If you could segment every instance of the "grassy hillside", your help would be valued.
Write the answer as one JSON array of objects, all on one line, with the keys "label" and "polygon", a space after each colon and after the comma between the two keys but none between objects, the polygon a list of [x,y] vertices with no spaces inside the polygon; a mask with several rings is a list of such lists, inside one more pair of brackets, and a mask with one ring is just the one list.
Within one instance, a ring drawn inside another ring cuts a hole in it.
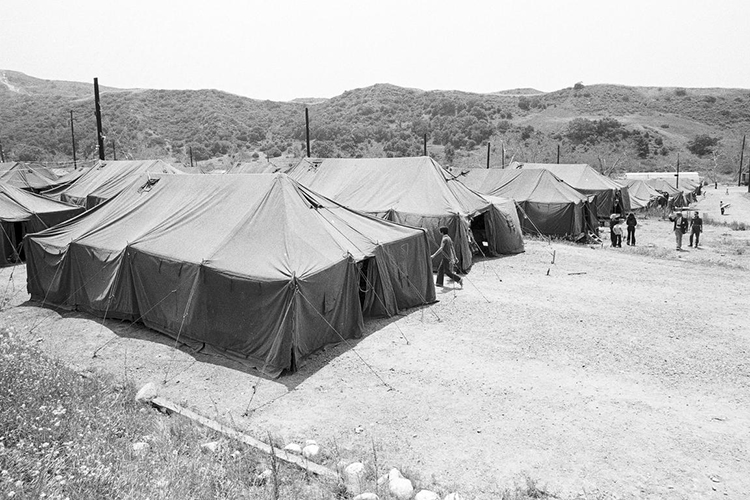
[{"label": "grassy hillside", "polygon": [[[632,87],[612,85],[579,85],[546,94],[532,89],[514,89],[485,95],[454,91],[424,91],[383,84],[352,90],[330,99],[301,98],[290,102],[259,101],[215,90],[194,91],[100,88],[107,158],[111,158],[113,142],[119,158],[166,158],[188,163],[190,150],[197,161],[223,157],[227,162],[281,156],[301,157],[305,151],[304,108],[309,108],[313,156],[405,156],[422,154],[425,134],[429,153],[446,166],[484,167],[489,143],[492,166],[511,160],[556,162],[559,147],[561,162],[588,162],[608,174],[628,170],[673,169],[679,157],[682,168],[733,177],[738,167],[740,142],[750,122],[750,91],[741,89],[703,89]],[[40,80],[16,72],[0,70],[0,140],[8,160],[69,160],[72,156],[69,111],[73,109],[79,159],[96,157],[93,84]],[[701,136],[712,144],[697,155],[690,152],[691,145]]]}]

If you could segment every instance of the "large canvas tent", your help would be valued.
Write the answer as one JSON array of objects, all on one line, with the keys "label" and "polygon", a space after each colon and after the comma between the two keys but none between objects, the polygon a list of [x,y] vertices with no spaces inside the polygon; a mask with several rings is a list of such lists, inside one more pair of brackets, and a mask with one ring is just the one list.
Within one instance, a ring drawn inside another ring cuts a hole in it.
[{"label": "large canvas tent", "polygon": [[0,171],[0,182],[8,184],[12,186],[36,193],[53,188],[61,184],[60,177],[42,165],[18,162],[13,165],[4,171]]},{"label": "large canvas tent", "polygon": [[648,184],[644,180],[638,179],[626,179],[621,182],[628,187],[628,193],[630,198],[631,210],[641,210],[659,204],[662,199],[666,202],[667,197]]},{"label": "large canvas tent", "polygon": [[685,207],[695,200],[694,196],[691,197],[690,194],[686,194],[683,190],[676,188],[666,180],[662,178],[655,178],[644,181],[650,186],[668,198],[668,204],[669,208],[681,207]]},{"label": "large canvas tent", "polygon": [[280,172],[284,173],[288,169],[270,162],[263,163],[259,162],[248,162],[244,163],[238,163],[232,166],[226,173],[229,174],[248,174],[271,173],[275,173]]},{"label": "large canvas tent", "polygon": [[613,180],[600,174],[587,164],[557,164],[512,162],[508,168],[536,169],[547,169],[579,192],[589,195],[593,195],[598,217],[608,217],[613,213],[625,213],[631,210],[630,199],[626,189]]},{"label": "large canvas tent", "polygon": [[228,355],[241,358],[271,376],[298,366],[308,355],[326,344],[360,336],[365,315],[394,315],[401,309],[436,300],[426,232],[353,212],[313,192],[282,174],[260,174],[251,176],[160,176],[140,186],[134,185],[115,198],[70,223],[28,238],[28,288],[33,299],[102,316],[143,322],[146,326],[188,343],[202,343]]},{"label": "large canvas tent", "polygon": [[577,239],[586,235],[588,231],[596,232],[598,225],[594,205],[589,201],[591,197],[578,192],[546,169],[470,169],[461,174],[461,178],[467,186],[481,193],[513,199],[517,205],[523,231],[527,233],[566,237]]},{"label": "large canvas tent", "polygon": [[54,201],[9,185],[4,183],[0,182],[0,267],[24,260],[25,252],[22,246],[23,237],[27,234],[41,231],[69,219],[82,212],[83,208]]},{"label": "large canvas tent", "polygon": [[131,185],[142,181],[145,176],[160,174],[178,174],[182,172],[161,160],[135,160],[133,161],[100,161],[84,173],[70,185],[44,192],[43,195],[62,201],[86,207],[91,208],[115,196]]},{"label": "large canvas tent", "polygon": [[427,229],[431,242],[431,250],[436,251],[442,238],[438,230],[442,226],[447,227],[455,245],[459,267],[467,272],[472,265],[471,232],[484,235],[490,255],[519,253],[523,251],[522,235],[515,210],[502,211],[502,203],[493,203],[468,188],[431,158],[426,156],[406,158],[335,159],[304,159],[288,173],[300,183],[350,208],[407,225]]}]

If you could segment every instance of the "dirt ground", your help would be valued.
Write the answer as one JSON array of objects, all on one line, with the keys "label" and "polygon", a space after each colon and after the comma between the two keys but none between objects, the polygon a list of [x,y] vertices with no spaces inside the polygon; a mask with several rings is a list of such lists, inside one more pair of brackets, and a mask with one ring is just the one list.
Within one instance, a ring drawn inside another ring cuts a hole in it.
[{"label": "dirt ground", "polygon": [[[372,461],[374,441],[381,470],[396,465],[419,483],[445,493],[456,489],[472,498],[489,498],[527,474],[558,495],[591,498],[746,498],[750,483],[750,231],[734,231],[722,225],[707,225],[701,248],[676,253],[670,222],[655,217],[639,219],[637,246],[619,248],[528,240],[525,254],[477,262],[461,290],[438,289],[438,304],[408,311],[396,318],[368,320],[362,340],[330,347],[314,355],[299,372],[272,381],[225,359],[176,348],[172,340],[126,322],[104,321],[78,313],[61,313],[27,301],[24,266],[2,269],[0,278],[5,306],[0,312],[0,324],[82,371],[103,370],[138,383],[158,382],[162,395],[210,417],[230,423],[261,439],[269,432],[285,442],[317,439],[329,458]],[[695,207],[713,220],[750,222],[750,201],[744,188],[722,186],[708,191]],[[719,215],[719,199],[732,204],[725,216]]]}]

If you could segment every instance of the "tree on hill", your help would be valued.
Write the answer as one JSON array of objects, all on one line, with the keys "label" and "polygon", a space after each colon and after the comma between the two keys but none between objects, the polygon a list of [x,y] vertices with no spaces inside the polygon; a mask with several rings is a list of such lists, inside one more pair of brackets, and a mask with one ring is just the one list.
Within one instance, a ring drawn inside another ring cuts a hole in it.
[{"label": "tree on hill", "polygon": [[697,136],[692,140],[687,142],[686,147],[690,152],[699,157],[703,157],[711,154],[720,141],[720,138],[713,138],[705,133]]}]

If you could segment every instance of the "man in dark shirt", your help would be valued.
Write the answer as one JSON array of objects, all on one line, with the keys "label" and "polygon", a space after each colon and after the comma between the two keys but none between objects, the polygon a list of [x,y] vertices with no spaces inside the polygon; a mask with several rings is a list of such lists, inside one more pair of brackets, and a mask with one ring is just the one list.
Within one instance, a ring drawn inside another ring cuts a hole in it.
[{"label": "man in dark shirt", "polygon": [[437,251],[432,256],[433,259],[440,255],[440,261],[437,272],[436,285],[442,287],[444,282],[444,273],[462,288],[463,284],[462,279],[452,271],[456,261],[456,256],[452,239],[448,236],[448,227],[440,227],[439,230],[442,235],[441,244]]},{"label": "man in dark shirt", "polygon": [[691,233],[689,239],[689,246],[693,247],[693,240],[695,236],[695,248],[697,248],[699,244],[699,240],[702,229],[702,219],[699,215],[699,212],[696,211],[693,217],[690,222]]}]

